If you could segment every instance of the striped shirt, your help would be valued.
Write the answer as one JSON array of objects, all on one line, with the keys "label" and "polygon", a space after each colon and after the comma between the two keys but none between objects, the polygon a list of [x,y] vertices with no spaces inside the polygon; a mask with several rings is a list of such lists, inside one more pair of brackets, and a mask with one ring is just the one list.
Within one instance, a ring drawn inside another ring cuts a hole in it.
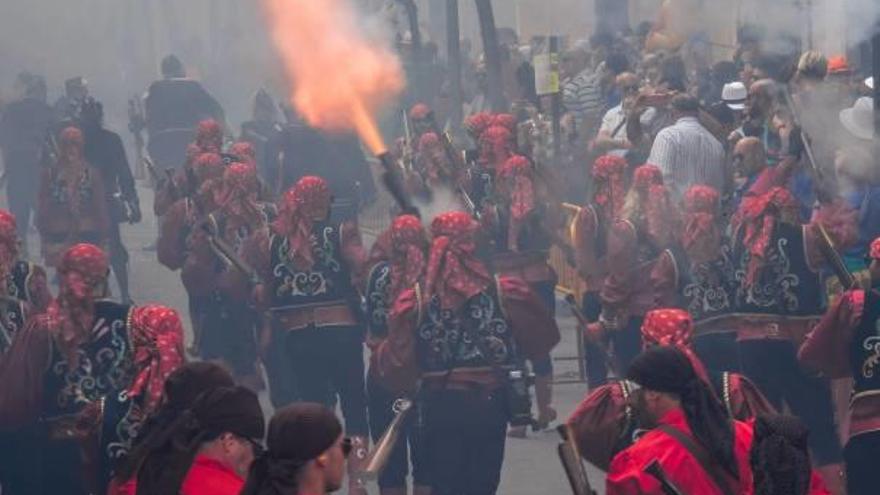
[{"label": "striped shirt", "polygon": [[663,173],[664,181],[676,198],[681,198],[685,191],[693,185],[708,185],[723,193],[725,189],[725,153],[722,144],[708,131],[701,125],[696,117],[682,117],[673,125],[663,129],[657,134],[647,163],[658,166]]},{"label": "striped shirt", "polygon": [[599,71],[588,68],[563,84],[562,91],[562,101],[566,110],[572,113],[579,127],[585,122],[595,124],[602,116],[606,107],[606,103],[603,93]]}]

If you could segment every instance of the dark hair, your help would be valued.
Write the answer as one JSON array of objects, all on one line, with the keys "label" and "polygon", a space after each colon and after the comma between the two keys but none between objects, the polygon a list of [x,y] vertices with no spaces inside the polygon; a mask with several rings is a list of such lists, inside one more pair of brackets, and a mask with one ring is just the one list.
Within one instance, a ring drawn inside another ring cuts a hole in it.
[{"label": "dark hair", "polygon": [[687,94],[681,94],[674,96],[671,102],[672,107],[679,112],[684,113],[697,113],[699,110],[699,102],[697,98]]},{"label": "dark hair", "polygon": [[332,410],[323,405],[314,403],[296,403],[277,411],[270,421],[266,443],[267,450],[256,459],[252,465],[241,495],[285,495],[296,491],[299,476],[305,466],[332,446],[342,434],[342,426]]},{"label": "dark hair", "polygon": [[680,91],[687,91],[687,73],[685,65],[681,57],[676,55],[664,58],[660,64],[660,78],[659,82],[667,85],[671,90]]},{"label": "dark hair", "polygon": [[754,495],[805,495],[809,492],[811,477],[811,463],[808,444],[809,431],[797,417],[782,415],[772,415],[755,418],[754,437],[750,455],[750,461],[754,478]]},{"label": "dark hair", "polygon": [[627,378],[646,389],[674,395],[679,399],[688,424],[698,442],[706,449],[717,464],[735,478],[739,479],[738,465],[734,452],[734,429],[726,410],[704,381],[700,379],[687,356],[680,350],[674,347],[658,346],[645,351],[632,362],[627,373]]},{"label": "dark hair", "polygon": [[616,52],[608,55],[605,60],[606,69],[616,76],[629,70],[629,62],[625,55]]},{"label": "dark hair", "polygon": [[152,433],[148,450],[137,474],[138,493],[142,495],[158,495],[179,492],[180,487],[201,445],[216,439],[224,433],[228,432],[241,437],[254,440],[262,438],[264,431],[264,419],[257,396],[251,391],[242,387],[220,387],[204,391],[190,408],[177,415],[166,427]]},{"label": "dark hair", "polygon": [[185,77],[185,69],[183,64],[179,58],[175,55],[172,54],[165,57],[161,62],[161,72],[164,78],[180,78]]},{"label": "dark hair", "polygon": [[99,127],[103,125],[104,113],[102,103],[91,97],[87,97],[84,101],[80,109],[80,120],[85,124],[90,124]]},{"label": "dark hair", "polygon": [[724,60],[716,63],[712,66],[711,71],[712,78],[714,82],[720,85],[726,84],[732,82],[737,81],[739,76],[737,65],[733,62],[728,60]]}]

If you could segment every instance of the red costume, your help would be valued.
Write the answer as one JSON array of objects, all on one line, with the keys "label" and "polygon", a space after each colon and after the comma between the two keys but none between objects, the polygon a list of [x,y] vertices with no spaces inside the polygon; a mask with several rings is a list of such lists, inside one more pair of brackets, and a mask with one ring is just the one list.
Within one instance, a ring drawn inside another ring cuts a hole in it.
[{"label": "red costume", "polygon": [[102,245],[106,239],[110,225],[110,219],[106,204],[104,188],[100,173],[87,164],[84,157],[84,140],[81,131],[76,128],[70,127],[62,131],[59,142],[59,156],[57,164],[44,170],[41,179],[38,205],[36,215],[36,224],[40,233],[42,253],[47,265],[57,268],[62,252],[77,242],[87,242]]},{"label": "red costume", "polygon": [[598,292],[606,272],[605,260],[607,229],[620,214],[626,194],[626,186],[624,180],[627,163],[623,158],[613,155],[603,155],[594,162],[592,170],[594,193],[592,203],[580,208],[574,220],[572,230],[572,240],[575,252],[575,260],[578,271],[584,281],[588,292]]},{"label": "red costume", "polygon": [[[880,361],[878,347],[880,323],[880,292],[877,288],[876,275],[872,275],[873,287],[868,290],[856,289],[844,293],[825,314],[800,348],[798,357],[802,364],[831,378],[853,378],[854,382],[850,406],[849,438],[845,451],[848,486],[851,494],[870,493],[874,488],[875,467],[873,461],[880,452],[880,399],[877,366]],[[875,267],[880,259],[880,239],[875,239],[869,247],[869,256]]]},{"label": "red costume", "polygon": [[244,480],[234,470],[214,459],[201,455],[197,455],[184,480],[180,490],[180,495],[238,495],[244,485]]},{"label": "red costume", "polygon": [[[648,312],[641,329],[642,341],[645,348],[653,346],[675,346],[688,356],[695,371],[714,391],[733,419],[746,422],[760,415],[773,413],[774,409],[748,379],[736,373],[709,374],[691,348],[691,340],[694,334],[694,323],[688,312],[677,309],[659,309]],[[617,381],[602,386],[588,394],[568,420],[581,453],[586,459],[601,469],[607,469],[614,454],[629,445],[633,440],[633,415],[627,400],[634,388],[628,381]]]}]

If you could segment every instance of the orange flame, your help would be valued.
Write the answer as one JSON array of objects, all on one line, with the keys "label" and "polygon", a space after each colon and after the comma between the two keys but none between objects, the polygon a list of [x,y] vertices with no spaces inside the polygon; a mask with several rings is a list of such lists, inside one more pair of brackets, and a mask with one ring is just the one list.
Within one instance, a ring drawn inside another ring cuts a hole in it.
[{"label": "orange flame", "polygon": [[310,125],[331,131],[355,130],[373,154],[381,154],[386,148],[373,117],[378,110],[393,99],[404,88],[404,78],[399,60],[392,51],[382,44],[368,38],[357,24],[355,11],[348,0],[264,0],[264,6],[274,42],[288,78],[293,84],[289,100]]}]

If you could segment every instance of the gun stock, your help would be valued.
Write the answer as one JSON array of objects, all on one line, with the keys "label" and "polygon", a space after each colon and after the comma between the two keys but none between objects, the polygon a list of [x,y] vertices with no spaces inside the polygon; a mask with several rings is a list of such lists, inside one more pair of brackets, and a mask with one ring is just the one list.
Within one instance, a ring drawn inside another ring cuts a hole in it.
[{"label": "gun stock", "polygon": [[816,224],[819,232],[819,246],[822,253],[826,258],[831,266],[832,270],[839,280],[845,290],[850,290],[856,285],[856,281],[853,275],[847,268],[842,258],[835,248],[832,240],[826,229],[819,223]]},{"label": "gun stock", "polygon": [[386,152],[381,154],[377,157],[383,168],[382,181],[388,191],[404,214],[411,214],[421,218],[419,210],[414,205],[404,187],[399,169],[394,164],[390,154]]},{"label": "gun stock", "polygon": [[590,485],[586,471],[580,455],[574,442],[572,433],[567,425],[561,425],[556,429],[564,441],[557,445],[557,452],[571,487],[573,495],[596,495]]}]

